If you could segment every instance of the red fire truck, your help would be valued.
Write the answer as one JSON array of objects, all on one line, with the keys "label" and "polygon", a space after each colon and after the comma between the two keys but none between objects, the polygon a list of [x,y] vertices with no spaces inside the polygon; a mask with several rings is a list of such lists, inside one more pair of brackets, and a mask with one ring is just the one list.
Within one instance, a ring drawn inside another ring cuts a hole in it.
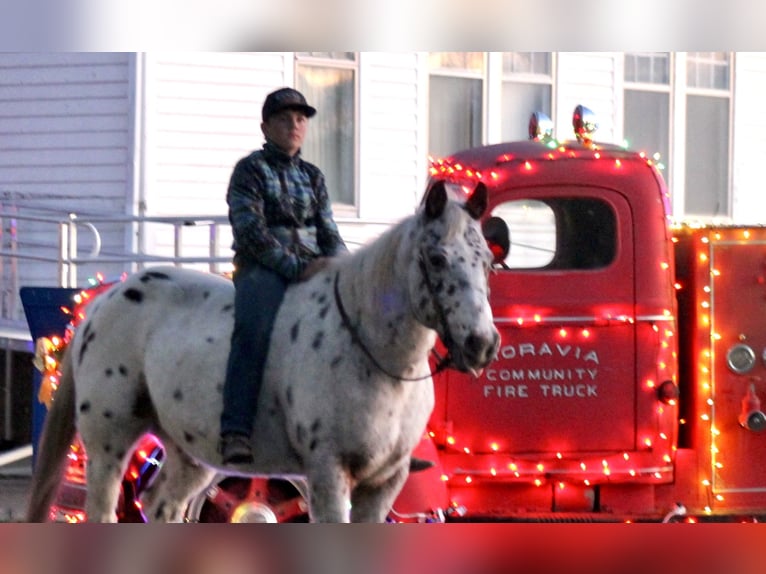
[{"label": "red fire truck", "polygon": [[[562,142],[553,139],[542,115],[536,113],[530,122],[530,140],[472,148],[432,162],[431,177],[446,180],[458,194],[482,180],[489,189],[490,205],[482,227],[497,260],[490,282],[492,308],[503,341],[497,360],[477,378],[450,370],[435,376],[436,403],[427,431],[415,455],[435,462],[433,468],[412,474],[390,514],[391,521],[761,521],[766,513],[766,482],[760,462],[766,459],[766,415],[761,411],[760,396],[766,396],[766,326],[761,319],[766,299],[766,228],[671,222],[668,192],[652,157],[592,140],[589,110],[578,106],[573,119],[577,140]],[[300,483],[221,477],[189,510],[190,521],[281,521],[305,519],[304,489]]]}]

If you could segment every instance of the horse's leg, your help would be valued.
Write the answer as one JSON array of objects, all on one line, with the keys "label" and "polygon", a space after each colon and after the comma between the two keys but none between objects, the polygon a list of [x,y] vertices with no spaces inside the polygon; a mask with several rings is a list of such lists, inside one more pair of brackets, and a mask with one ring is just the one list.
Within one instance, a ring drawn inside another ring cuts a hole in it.
[{"label": "horse's leg", "polygon": [[169,522],[181,522],[184,517],[184,512],[191,499],[211,483],[215,475],[213,471],[197,463],[178,447],[175,443],[163,436],[161,440],[165,450],[165,459],[157,477],[150,487],[142,494],[141,498],[144,514],[148,521]]},{"label": "horse's leg", "polygon": [[[307,475],[309,490],[309,496],[310,518],[312,522],[349,523],[350,487],[349,482],[345,472],[340,468],[335,466],[321,465],[322,461],[317,459],[319,465],[309,468]],[[326,460],[330,460],[333,458],[328,456]]]},{"label": "horse's leg", "polygon": [[120,494],[123,476],[126,471],[131,450],[143,431],[142,425],[138,422],[117,425],[102,423],[106,418],[101,421],[92,416],[82,415],[82,406],[79,427],[80,433],[87,457],[86,475],[87,485],[87,492],[85,509],[88,522],[117,522],[116,511]]},{"label": "horse's leg", "polygon": [[351,522],[374,522],[379,523],[384,522],[397,496],[404,484],[409,474],[409,463],[399,466],[393,476],[381,484],[371,485],[360,483],[353,491],[351,497],[352,506],[351,511]]}]

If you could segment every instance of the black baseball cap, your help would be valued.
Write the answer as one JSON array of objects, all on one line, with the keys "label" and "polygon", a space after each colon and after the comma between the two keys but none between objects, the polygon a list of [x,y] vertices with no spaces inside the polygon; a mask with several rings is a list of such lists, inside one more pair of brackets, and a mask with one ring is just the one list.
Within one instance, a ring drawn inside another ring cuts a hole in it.
[{"label": "black baseball cap", "polygon": [[292,88],[285,87],[268,94],[262,108],[262,120],[265,121],[273,114],[286,109],[292,109],[302,111],[309,118],[314,116],[317,110],[308,104],[304,96],[298,91]]}]

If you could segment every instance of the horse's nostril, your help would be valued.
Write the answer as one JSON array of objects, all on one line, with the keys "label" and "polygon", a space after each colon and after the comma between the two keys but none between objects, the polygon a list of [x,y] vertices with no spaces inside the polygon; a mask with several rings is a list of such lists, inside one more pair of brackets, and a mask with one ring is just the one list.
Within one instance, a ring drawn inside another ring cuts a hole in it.
[{"label": "horse's nostril", "polygon": [[470,352],[471,355],[475,356],[479,355],[482,351],[484,344],[484,342],[482,338],[474,334],[470,334],[466,339],[465,344],[466,350]]},{"label": "horse's nostril", "polygon": [[494,358],[499,344],[499,334],[495,331],[491,337],[485,337],[474,334],[470,334],[466,339],[465,344],[466,355],[471,357],[478,362],[485,362]]}]

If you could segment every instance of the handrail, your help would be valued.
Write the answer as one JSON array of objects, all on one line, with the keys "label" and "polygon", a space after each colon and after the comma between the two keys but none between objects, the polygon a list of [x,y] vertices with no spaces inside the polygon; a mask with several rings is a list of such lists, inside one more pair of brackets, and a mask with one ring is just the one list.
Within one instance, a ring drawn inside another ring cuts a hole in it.
[{"label": "handrail", "polygon": [[[71,212],[65,217],[13,214],[0,213],[0,219],[8,219],[18,222],[49,224],[57,229],[58,240],[57,253],[51,256],[5,249],[0,246],[0,258],[57,264],[58,285],[62,287],[77,287],[77,267],[87,263],[128,264],[141,268],[148,263],[165,263],[179,266],[190,264],[207,264],[211,272],[218,272],[221,265],[231,264],[231,255],[219,255],[221,230],[231,226],[227,215],[113,215],[79,215]],[[138,250],[114,254],[102,254],[103,241],[99,227],[105,224],[120,224],[136,226]],[[144,227],[148,224],[170,225],[173,229],[172,255],[153,255],[141,251],[146,231]],[[203,255],[183,255],[183,229],[190,227],[209,227],[207,253]],[[386,229],[394,221],[348,218],[336,218],[339,227],[366,227]],[[88,254],[79,254],[79,248],[81,243],[78,233],[82,229],[88,230],[93,240],[93,246]],[[364,243],[364,239],[355,241],[346,240],[352,247]]]}]

